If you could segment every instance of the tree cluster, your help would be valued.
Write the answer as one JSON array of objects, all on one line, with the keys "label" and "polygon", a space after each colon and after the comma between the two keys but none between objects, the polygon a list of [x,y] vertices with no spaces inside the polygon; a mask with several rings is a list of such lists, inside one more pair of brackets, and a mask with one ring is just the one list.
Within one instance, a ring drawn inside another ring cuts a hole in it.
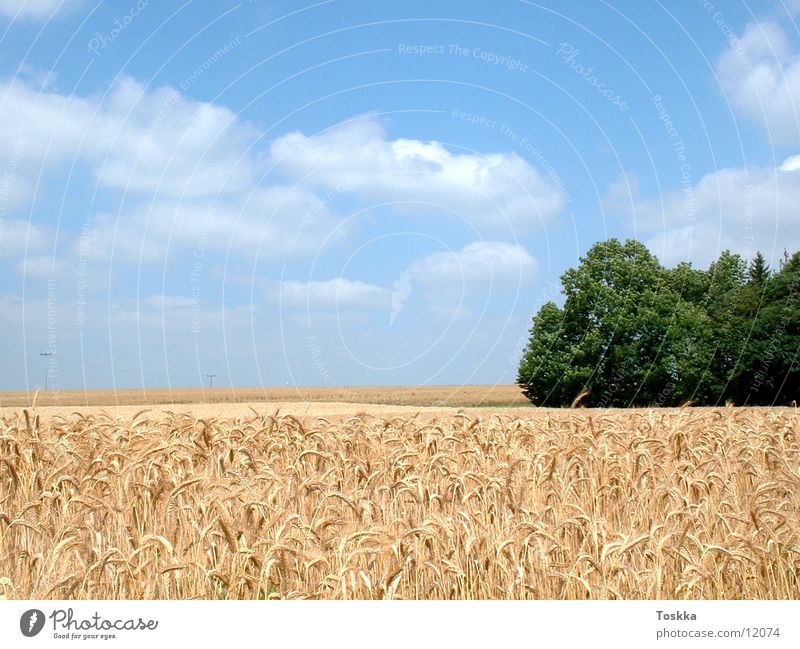
[{"label": "tree cluster", "polygon": [[579,396],[581,405],[597,407],[715,405],[732,402],[738,405],[768,405],[789,403],[800,395],[800,252],[785,256],[776,272],[771,270],[760,253],[750,262],[726,250],[705,272],[685,263],[665,269],[641,242],[612,239],[595,244],[577,266],[562,274],[563,308],[550,301],[535,314],[529,340],[520,363],[517,381],[524,393],[537,406],[570,406]]}]

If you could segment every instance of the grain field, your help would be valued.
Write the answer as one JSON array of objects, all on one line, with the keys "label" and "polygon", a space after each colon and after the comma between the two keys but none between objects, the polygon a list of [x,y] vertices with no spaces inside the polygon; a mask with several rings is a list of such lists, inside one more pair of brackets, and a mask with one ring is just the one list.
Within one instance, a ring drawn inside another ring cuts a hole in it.
[{"label": "grain field", "polygon": [[544,410],[422,413],[393,416],[368,413],[319,417],[253,411],[237,417],[199,417],[189,412],[142,412],[121,418],[95,411],[40,417],[34,409],[2,414],[0,432],[0,596],[19,599],[284,598],[345,599],[590,599],[800,598],[800,427],[796,409]]}]

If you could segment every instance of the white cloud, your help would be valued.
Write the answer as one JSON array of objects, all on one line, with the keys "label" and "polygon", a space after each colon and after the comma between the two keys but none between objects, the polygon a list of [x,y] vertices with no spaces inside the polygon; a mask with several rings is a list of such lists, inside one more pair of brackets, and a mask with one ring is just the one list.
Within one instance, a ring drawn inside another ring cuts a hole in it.
[{"label": "white cloud", "polygon": [[536,261],[523,246],[499,242],[480,241],[467,245],[463,250],[435,253],[417,260],[388,288],[359,281],[337,278],[321,281],[286,281],[268,290],[268,295],[283,306],[295,310],[304,310],[317,313],[334,310],[341,312],[358,311],[386,310],[391,326],[418,285],[424,287],[423,295],[428,298],[428,312],[446,315],[449,321],[456,315],[454,310],[462,309],[464,314],[468,313],[462,306],[454,307],[453,301],[459,301],[465,293],[474,294],[477,290],[488,295],[518,288],[532,279],[538,270]]},{"label": "white cloud", "polygon": [[98,216],[96,222],[83,239],[74,244],[75,254],[85,247],[91,262],[106,262],[113,258],[135,262],[152,263],[162,262],[172,249],[194,251],[202,257],[207,250],[231,251],[270,260],[283,260],[316,254],[324,246],[337,244],[349,233],[348,224],[342,224],[321,199],[311,193],[290,187],[256,188],[247,194],[214,202],[169,200],[140,205],[120,215],[103,214]]},{"label": "white cloud", "polygon": [[48,237],[44,230],[40,227],[21,220],[6,220],[0,219],[0,258],[17,258],[42,251],[48,242]]},{"label": "white cloud", "polygon": [[[559,192],[528,163],[514,153],[472,154],[453,153],[438,143],[407,139],[388,140],[380,122],[370,116],[339,125],[316,137],[293,132],[272,142],[268,158],[298,184],[259,185],[257,169],[262,160],[250,150],[262,133],[226,108],[189,99],[169,87],[149,88],[131,78],[121,78],[105,96],[69,96],[21,79],[0,82],[0,149],[6,153],[15,185],[4,195],[7,210],[22,204],[18,193],[28,194],[45,169],[63,171],[77,160],[92,170],[100,186],[126,191],[126,204],[116,213],[100,214],[71,250],[93,261],[123,260],[143,263],[164,261],[171,248],[237,251],[273,260],[317,253],[325,245],[343,240],[355,225],[334,215],[329,204],[352,193],[360,198],[400,203],[418,201],[425,212],[455,212],[474,226],[509,223],[513,228],[530,228],[559,213],[562,203]],[[472,272],[486,261],[472,259]],[[19,234],[10,245],[19,249]],[[467,250],[474,258],[481,250]]]},{"label": "white cloud", "polygon": [[75,273],[75,266],[70,267],[69,263],[64,257],[55,257],[51,254],[49,255],[38,255],[26,256],[17,263],[15,269],[18,274],[30,279],[53,279],[66,276],[70,272]]},{"label": "white cloud", "polygon": [[561,196],[555,187],[533,167],[515,153],[472,154],[451,152],[440,143],[408,139],[389,140],[381,123],[373,117],[364,117],[334,127],[318,135],[308,136],[298,132],[291,133],[275,140],[270,147],[270,161],[287,174],[316,186],[332,189],[350,187],[363,198],[376,201],[429,203],[421,206],[404,208],[427,212],[451,212],[473,224],[502,226],[508,222],[513,228],[531,229],[559,214],[563,206]]},{"label": "white cloud", "polygon": [[388,292],[382,287],[360,281],[355,281],[342,278],[336,278],[328,280],[303,282],[291,280],[283,282],[280,286],[278,298],[282,306],[299,309],[308,309],[312,311],[331,310],[370,310],[384,307],[388,308],[389,299]]},{"label": "white cloud", "polygon": [[792,47],[784,30],[776,22],[764,21],[748,24],[740,39],[734,40],[717,62],[717,71],[723,88],[736,108],[740,113],[763,123],[777,144],[800,142],[800,59]]},{"label": "white cloud", "polygon": [[135,81],[125,78],[115,88],[104,108],[100,126],[108,141],[99,145],[108,156],[97,170],[99,182],[104,185],[142,192],[156,191],[175,196],[208,196],[223,192],[237,192],[249,186],[253,178],[252,161],[247,152],[249,145],[260,133],[253,127],[240,121],[235,113],[224,107],[188,99],[168,87],[149,91]]},{"label": "white cloud", "polygon": [[58,14],[64,14],[75,9],[84,3],[84,0],[0,0],[0,14],[10,17],[38,19],[50,18]]},{"label": "white cloud", "polygon": [[227,108],[188,99],[169,87],[149,89],[135,80],[123,78],[113,86],[106,97],[68,95],[37,89],[33,84],[19,80],[0,83],[0,105],[4,118],[0,124],[0,145],[6,151],[16,151],[14,164],[19,173],[32,172],[77,158],[88,162],[100,185],[161,196],[199,197],[240,191],[251,185],[254,176],[253,161],[247,149],[259,133],[253,126],[243,122]]},{"label": "white cloud", "polygon": [[156,294],[142,300],[142,304],[156,309],[163,310],[177,309],[181,308],[190,307],[198,303],[198,299],[188,296],[172,296],[161,294]]},{"label": "white cloud", "polygon": [[[10,213],[15,212],[30,205],[34,192],[34,188],[32,180],[25,177],[19,177],[10,160],[13,155],[6,157],[0,151],[0,166],[5,162],[6,175],[0,179],[0,218],[4,218]],[[0,177],[5,173],[0,168]]]},{"label": "white cloud", "polygon": [[514,153],[474,154],[453,153],[438,143],[407,139],[388,140],[381,124],[374,118],[360,118],[314,137],[292,132],[272,142],[268,159],[297,182],[296,186],[259,184],[257,167],[264,161],[250,150],[262,133],[227,108],[189,99],[169,87],[149,88],[131,78],[121,78],[105,96],[70,96],[22,79],[0,82],[0,149],[8,156],[6,170],[11,169],[14,183],[4,194],[6,211],[21,205],[44,170],[62,171],[78,160],[94,173],[99,185],[125,191],[132,207],[124,206],[118,214],[98,214],[89,232],[73,245],[73,253],[88,247],[90,260],[163,261],[170,248],[232,250],[276,260],[317,253],[323,245],[343,239],[355,225],[336,217],[328,204],[353,193],[361,198],[400,203],[418,201],[425,212],[454,212],[475,226],[509,223],[513,228],[528,228],[556,215],[563,205],[558,191],[528,163]]},{"label": "white cloud", "polygon": [[800,155],[795,155],[788,158],[780,165],[779,170],[784,172],[800,170]]},{"label": "white cloud", "polygon": [[481,241],[472,243],[459,251],[435,253],[415,262],[411,268],[412,279],[439,286],[443,285],[472,287],[489,283],[497,290],[507,287],[514,288],[531,280],[537,270],[537,262],[523,246],[500,242]]},{"label": "white cloud", "polygon": [[[785,248],[792,251],[800,247],[800,157],[793,155],[777,168],[726,168],[706,175],[696,184],[686,189],[668,193],[660,199],[641,199],[633,192],[623,212],[651,250],[665,263],[670,265],[683,261],[690,261],[703,268],[727,248],[751,258],[758,249],[775,264]],[[617,200],[618,208],[626,202]]]},{"label": "white cloud", "polygon": [[612,213],[621,214],[629,214],[631,209],[633,197],[638,193],[639,185],[639,181],[638,177],[635,173],[630,172],[622,174],[610,185],[602,203],[604,209]]}]

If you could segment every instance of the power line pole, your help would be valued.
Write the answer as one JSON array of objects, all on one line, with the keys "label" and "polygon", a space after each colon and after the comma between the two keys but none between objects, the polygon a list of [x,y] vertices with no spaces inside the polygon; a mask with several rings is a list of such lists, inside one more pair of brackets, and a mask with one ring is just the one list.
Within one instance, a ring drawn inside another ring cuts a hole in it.
[{"label": "power line pole", "polygon": [[209,378],[210,383],[209,387],[212,388],[213,388],[213,378],[217,375],[215,374],[206,374],[206,377]]},{"label": "power line pole", "polygon": [[54,352],[41,352],[40,354],[44,359],[44,388],[47,392],[47,383],[48,371],[47,373],[48,358],[54,354]]}]

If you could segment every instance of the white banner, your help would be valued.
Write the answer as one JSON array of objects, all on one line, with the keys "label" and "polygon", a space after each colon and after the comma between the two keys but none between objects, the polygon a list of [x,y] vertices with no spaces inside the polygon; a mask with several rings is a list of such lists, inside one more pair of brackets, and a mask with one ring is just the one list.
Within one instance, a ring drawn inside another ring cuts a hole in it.
[{"label": "white banner", "polygon": [[795,601],[630,601],[531,602],[513,601],[451,602],[424,601],[390,602],[347,601],[1,601],[0,606],[0,635],[3,647],[48,647],[107,646],[116,648],[284,646],[358,649],[362,647],[443,648],[549,647],[553,646],[618,647],[800,647],[798,615],[800,605]]}]

